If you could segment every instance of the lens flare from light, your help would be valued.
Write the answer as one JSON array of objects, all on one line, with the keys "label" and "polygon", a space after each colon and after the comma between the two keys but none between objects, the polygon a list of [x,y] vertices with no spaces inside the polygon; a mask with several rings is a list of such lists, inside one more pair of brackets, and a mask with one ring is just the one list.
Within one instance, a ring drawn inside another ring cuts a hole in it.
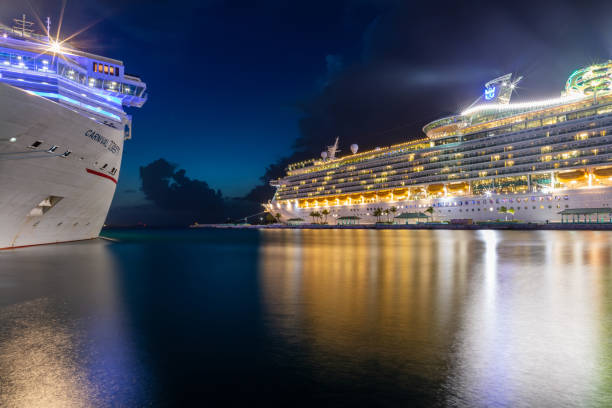
[{"label": "lens flare from light", "polygon": [[60,43],[56,41],[51,41],[49,46],[49,50],[55,54],[59,54],[62,53],[62,48]]}]

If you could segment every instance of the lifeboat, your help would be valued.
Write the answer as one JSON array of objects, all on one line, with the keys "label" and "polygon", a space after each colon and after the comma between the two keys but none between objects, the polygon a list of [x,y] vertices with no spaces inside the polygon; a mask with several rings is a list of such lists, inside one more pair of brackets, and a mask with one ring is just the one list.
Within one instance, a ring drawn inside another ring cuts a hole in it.
[{"label": "lifeboat", "polygon": [[452,183],[448,184],[447,188],[451,191],[453,192],[462,191],[467,191],[469,188],[469,184],[466,182],[459,182],[457,183]]},{"label": "lifeboat", "polygon": [[427,192],[431,194],[439,193],[443,191],[444,189],[444,185],[442,184],[432,184],[427,186]]},{"label": "lifeboat", "polygon": [[593,175],[598,178],[607,178],[612,177],[612,167],[608,167],[604,168],[597,168],[593,171]]},{"label": "lifeboat", "polygon": [[562,172],[556,174],[557,179],[562,182],[568,182],[582,180],[586,178],[587,177],[586,172],[587,171],[581,170],[574,170],[570,171]]}]

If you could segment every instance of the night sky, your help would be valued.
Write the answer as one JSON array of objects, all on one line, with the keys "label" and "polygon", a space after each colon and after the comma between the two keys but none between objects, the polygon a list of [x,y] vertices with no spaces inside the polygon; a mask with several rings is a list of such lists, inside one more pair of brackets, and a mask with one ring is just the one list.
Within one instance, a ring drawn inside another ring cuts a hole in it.
[{"label": "night sky", "polygon": [[[559,96],[567,77],[575,68],[612,58],[612,1],[552,2],[496,2],[320,1],[219,1],[153,0],[144,1],[68,0],[59,39],[91,24],[95,24],[74,40],[75,47],[125,61],[126,72],[139,76],[148,84],[149,100],[142,109],[133,110],[133,139],[125,144],[122,172],[109,219],[124,223],[146,221],[154,223],[164,216],[171,220],[173,211],[192,213],[186,217],[206,217],[180,201],[189,194],[176,194],[176,202],[156,202],[156,194],[143,192],[140,168],[161,158],[186,171],[179,176],[189,183],[192,198],[205,189],[202,200],[210,195],[206,184],[226,197],[242,197],[259,184],[269,165],[279,163],[266,176],[276,176],[288,160],[315,157],[338,135],[345,153],[351,143],[358,143],[361,149],[403,141],[421,136],[420,128],[429,121],[464,109],[480,95],[484,83],[495,77],[510,72],[525,76],[514,98],[525,100]],[[57,0],[15,0],[5,0],[0,3],[1,19],[8,24],[23,12],[51,17],[56,29],[63,1]],[[158,195],[174,196],[178,189],[157,185]]]}]

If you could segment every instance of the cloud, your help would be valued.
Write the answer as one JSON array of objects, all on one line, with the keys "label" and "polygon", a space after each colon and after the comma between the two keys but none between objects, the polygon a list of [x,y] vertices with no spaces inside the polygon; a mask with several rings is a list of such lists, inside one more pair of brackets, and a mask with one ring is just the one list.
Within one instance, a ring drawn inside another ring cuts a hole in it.
[{"label": "cloud", "polygon": [[170,163],[166,159],[161,158],[145,166],[140,167],[140,176],[142,183],[142,190],[146,199],[150,200],[158,208],[164,211],[164,223],[187,224],[197,221],[202,223],[223,221],[227,214],[226,204],[220,191],[210,188],[206,182],[187,177],[184,169],[177,169],[177,165]]},{"label": "cloud", "polygon": [[323,88],[327,86],[333,81],[335,77],[341,73],[344,67],[343,58],[341,55],[328,54],[325,58],[326,66],[326,74],[320,82],[320,88]]}]

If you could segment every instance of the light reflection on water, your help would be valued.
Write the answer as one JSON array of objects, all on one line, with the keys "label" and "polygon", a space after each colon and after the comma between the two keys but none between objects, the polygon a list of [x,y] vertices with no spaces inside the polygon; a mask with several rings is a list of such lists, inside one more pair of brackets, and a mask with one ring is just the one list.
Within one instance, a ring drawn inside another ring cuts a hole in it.
[{"label": "light reflection on water", "polygon": [[344,382],[380,381],[397,387],[415,385],[442,405],[475,406],[612,406],[612,332],[611,265],[612,235],[605,232],[561,232],[312,230],[306,231],[279,230],[262,232],[260,273],[269,330],[308,350],[308,357],[320,375]]},{"label": "light reflection on water", "polygon": [[0,407],[212,406],[259,405],[274,406],[312,406],[601,407],[612,407],[612,234],[605,232],[432,231],[370,230],[235,230],[139,231],[112,232],[121,243],[95,242],[0,252]]},{"label": "light reflection on water", "polygon": [[131,349],[123,323],[121,306],[118,302],[120,291],[115,281],[114,264],[106,244],[96,242],[80,244],[38,247],[0,253],[1,272],[0,278],[0,407],[63,407],[110,406],[120,402],[127,405],[132,399],[137,387],[124,387],[136,373]]}]

